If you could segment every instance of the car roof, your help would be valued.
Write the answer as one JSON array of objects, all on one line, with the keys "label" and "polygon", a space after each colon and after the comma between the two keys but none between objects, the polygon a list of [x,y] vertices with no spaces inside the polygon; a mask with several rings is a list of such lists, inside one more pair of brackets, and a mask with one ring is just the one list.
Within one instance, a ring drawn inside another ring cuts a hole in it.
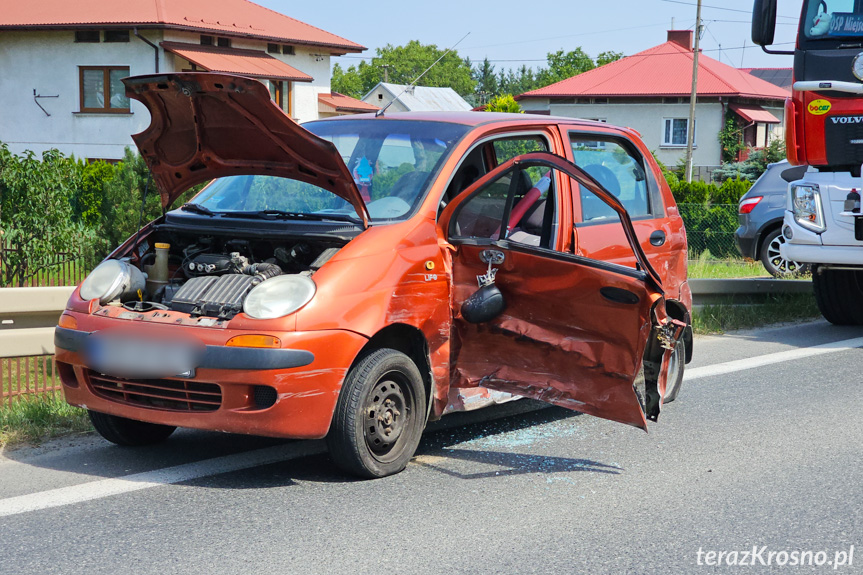
[{"label": "car roof", "polygon": [[522,114],[491,112],[467,111],[440,111],[438,112],[387,112],[382,116],[376,118],[374,113],[355,114],[323,119],[316,121],[342,121],[360,119],[375,119],[379,121],[396,120],[432,121],[454,123],[470,126],[477,126],[496,122],[512,124],[550,125],[561,124],[592,126],[602,126],[615,129],[615,126],[600,122],[591,120],[526,113]]}]

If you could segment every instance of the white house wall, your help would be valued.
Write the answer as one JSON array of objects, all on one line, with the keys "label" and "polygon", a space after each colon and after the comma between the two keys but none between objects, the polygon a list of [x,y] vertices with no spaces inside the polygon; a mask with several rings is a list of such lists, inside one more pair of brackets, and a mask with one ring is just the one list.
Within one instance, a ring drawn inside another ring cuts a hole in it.
[{"label": "white house wall", "polygon": [[[7,143],[11,152],[22,155],[27,149],[38,153],[53,148],[80,158],[121,159],[127,146],[135,149],[131,135],[145,129],[150,123],[149,114],[144,106],[132,99],[130,106],[131,114],[97,113],[80,113],[79,66],[129,66],[131,75],[153,74],[155,70],[154,49],[130,33],[129,43],[74,43],[74,30],[61,31],[1,31],[0,37],[0,142]],[[293,117],[301,122],[318,118],[318,94],[330,92],[330,55],[298,45],[295,55],[270,54],[314,78],[312,82],[293,82]],[[157,45],[164,40],[199,44],[201,35],[174,31],[142,30],[140,34]],[[188,63],[159,48],[160,73],[177,71],[188,67]],[[231,38],[233,47],[267,51],[266,41]],[[40,95],[59,97],[39,99],[39,103],[49,112],[49,117],[34,103],[33,89]]]},{"label": "white house wall", "polygon": [[[625,127],[630,127],[638,131],[649,149],[655,153],[658,159],[667,165],[674,166],[685,156],[685,146],[677,147],[663,146],[662,142],[665,118],[689,118],[689,104],[648,104],[630,103],[608,104],[549,104],[548,100],[531,99],[520,102],[524,110],[549,110],[551,115],[556,116],[590,119],[602,119],[610,124]],[[717,134],[722,127],[722,105],[718,103],[701,103],[696,105],[696,146],[693,152],[693,166],[716,166],[720,164],[721,152]]]},{"label": "white house wall", "polygon": [[[80,114],[79,66],[129,66],[131,75],[154,73],[154,49],[132,35],[128,43],[74,43],[74,30],[63,31],[0,31],[0,141],[7,143],[11,152],[19,154],[29,149],[37,153],[53,148],[80,158],[120,159],[126,146],[134,147],[130,135],[141,131],[149,125],[149,112],[137,102],[131,101],[131,114]],[[59,97],[39,99],[39,103],[49,112],[48,117],[33,100],[33,89],[40,95]],[[156,44],[161,40],[159,31],[148,31],[140,33]]]}]

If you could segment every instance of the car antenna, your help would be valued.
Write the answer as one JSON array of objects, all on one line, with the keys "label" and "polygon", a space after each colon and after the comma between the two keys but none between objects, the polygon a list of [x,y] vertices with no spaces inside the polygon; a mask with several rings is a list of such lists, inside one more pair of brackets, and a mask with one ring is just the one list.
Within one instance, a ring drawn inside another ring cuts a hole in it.
[{"label": "car antenna", "polygon": [[447,55],[454,50],[456,46],[462,42],[471,32],[468,32],[433,63],[406,87],[404,89],[400,94],[375,113],[375,117],[383,116],[388,107],[401,97],[404,94],[415,86],[418,81]]}]

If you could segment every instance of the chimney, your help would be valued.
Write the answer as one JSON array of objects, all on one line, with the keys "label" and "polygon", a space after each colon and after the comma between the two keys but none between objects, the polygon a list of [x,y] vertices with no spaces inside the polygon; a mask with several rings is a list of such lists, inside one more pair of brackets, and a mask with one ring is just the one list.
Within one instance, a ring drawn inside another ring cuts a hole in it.
[{"label": "chimney", "polygon": [[693,51],[693,30],[667,30],[667,41],[673,42],[690,51]]}]

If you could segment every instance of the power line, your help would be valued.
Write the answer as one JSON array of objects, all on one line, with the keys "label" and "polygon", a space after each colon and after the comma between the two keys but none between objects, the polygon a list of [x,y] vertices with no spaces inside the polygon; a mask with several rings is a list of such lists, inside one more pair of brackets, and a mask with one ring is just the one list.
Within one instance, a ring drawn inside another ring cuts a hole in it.
[{"label": "power line", "polygon": [[[704,8],[709,8],[726,11],[742,13],[751,14],[751,11],[710,5],[703,5]],[[696,3],[679,0],[659,0],[663,2],[678,4],[690,6],[697,6]],[[781,15],[777,15],[778,18],[782,18],[791,19],[796,21],[798,19],[795,17]]]}]

